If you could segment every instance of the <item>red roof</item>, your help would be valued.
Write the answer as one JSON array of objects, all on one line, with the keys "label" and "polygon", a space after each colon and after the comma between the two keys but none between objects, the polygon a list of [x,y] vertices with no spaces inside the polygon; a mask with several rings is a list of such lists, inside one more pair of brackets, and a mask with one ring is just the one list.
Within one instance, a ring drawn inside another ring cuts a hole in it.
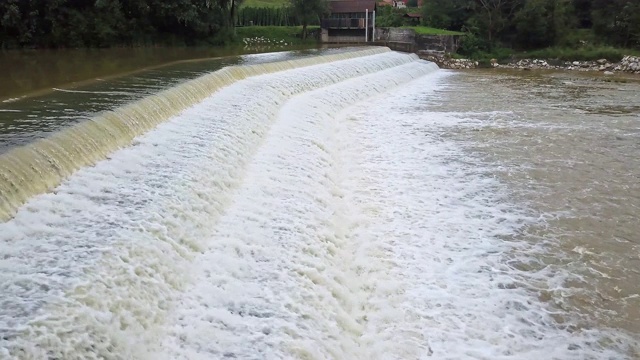
[{"label": "red roof", "polygon": [[374,10],[376,6],[376,0],[345,0],[343,1],[329,1],[329,6],[331,13],[357,13],[364,12],[368,9],[370,11]]}]

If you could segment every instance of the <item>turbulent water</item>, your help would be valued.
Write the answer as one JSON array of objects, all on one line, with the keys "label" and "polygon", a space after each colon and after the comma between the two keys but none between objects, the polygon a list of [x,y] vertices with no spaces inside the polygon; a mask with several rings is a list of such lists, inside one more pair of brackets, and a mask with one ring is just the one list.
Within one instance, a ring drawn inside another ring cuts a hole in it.
[{"label": "turbulent water", "polygon": [[[628,359],[638,358],[639,252],[637,236],[639,157],[638,83],[614,83],[544,74],[451,73],[409,55],[375,49],[350,55],[316,58],[227,83],[146,133],[92,166],[81,167],[50,192],[30,197],[0,228],[0,358],[37,359],[429,359]],[[30,186],[24,178],[13,187]]]},{"label": "turbulent water", "polygon": [[22,147],[16,147],[0,155],[0,168],[3,172],[0,182],[0,220],[5,220],[11,216],[18,207],[33,196],[51,189],[79,168],[90,165],[104,158],[114,150],[130,144],[134,137],[141,135],[188,107],[198,103],[215,91],[245,78],[294,68],[389,51],[389,49],[376,48],[310,58],[300,58],[295,60],[267,62],[242,66],[230,66],[181,83],[177,85],[114,109],[95,114],[88,120],[77,122],[47,137],[33,141]]}]

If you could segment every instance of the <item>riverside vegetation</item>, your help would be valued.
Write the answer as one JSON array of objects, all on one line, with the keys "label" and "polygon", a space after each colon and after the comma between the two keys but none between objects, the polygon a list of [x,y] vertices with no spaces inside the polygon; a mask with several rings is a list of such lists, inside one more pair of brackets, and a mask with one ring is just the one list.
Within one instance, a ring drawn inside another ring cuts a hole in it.
[{"label": "riverside vegetation", "polygon": [[[328,9],[326,0],[178,0],[169,2],[160,0],[100,0],[83,2],[70,0],[5,0],[0,2],[0,48],[65,48],[170,45],[218,45],[236,43],[262,46],[271,43],[281,45],[315,41],[306,39],[310,29],[317,26],[321,17]],[[418,32],[425,29],[434,34],[464,34],[457,56],[472,59],[462,67],[476,63],[490,67],[492,58],[501,63],[514,63],[522,59],[562,60],[566,62],[606,60],[610,63],[618,63],[627,55],[640,56],[640,1],[620,0],[424,0],[422,8],[417,8],[417,1],[409,0],[407,9],[396,9],[385,5],[378,8],[377,25],[383,27],[411,26]],[[414,13],[422,11],[421,26],[417,27],[416,19],[403,17],[407,13]]]},{"label": "riverside vegetation", "polygon": [[519,58],[535,58],[556,59],[568,61],[595,61],[603,58],[613,62],[618,62],[626,55],[640,55],[640,1],[622,0],[425,0],[422,9],[423,21],[425,25],[451,30],[464,31],[467,35],[462,39],[459,55],[483,62],[488,65],[490,59],[504,60]]},{"label": "riverside vegetation", "polygon": [[[2,0],[0,4],[0,48],[72,48],[95,47],[170,45],[218,45],[241,42],[247,31],[255,34],[255,30],[236,31],[237,25],[285,25],[287,29],[276,30],[268,28],[260,29],[269,32],[278,32],[279,40],[292,41],[291,30],[296,26],[303,26],[296,31],[304,35],[307,27],[318,24],[319,15],[326,11],[326,2],[322,0],[291,0],[283,9],[269,9],[242,7],[242,0],[106,0],[84,1],[62,0]],[[286,32],[284,39],[281,32]]]}]

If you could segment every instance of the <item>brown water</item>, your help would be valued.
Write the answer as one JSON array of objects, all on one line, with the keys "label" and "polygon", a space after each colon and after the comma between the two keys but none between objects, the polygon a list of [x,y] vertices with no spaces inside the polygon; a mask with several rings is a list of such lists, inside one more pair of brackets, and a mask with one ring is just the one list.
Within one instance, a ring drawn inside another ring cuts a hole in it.
[{"label": "brown water", "polygon": [[263,54],[250,54],[255,50],[250,48],[137,48],[85,50],[49,50],[5,52],[0,53],[0,67],[9,70],[0,73],[0,154],[11,148],[44,137],[61,128],[89,118],[97,113],[114,108],[173,86],[179,83],[230,65],[251,64],[287,60],[295,58],[346,51],[349,48],[331,48],[296,50]]},{"label": "brown water", "polygon": [[[500,72],[488,70],[458,73],[450,78],[452,82],[442,90],[447,100],[433,107],[439,111],[456,113],[466,119],[452,137],[478,144],[470,150],[484,158],[495,167],[495,173],[514,190],[515,196],[543,218],[542,224],[528,228],[522,235],[536,248],[536,255],[527,262],[513,262],[514,268],[535,274],[540,299],[581,318],[580,327],[606,327],[625,330],[640,341],[640,78],[608,78],[564,72]],[[558,322],[564,323],[563,315],[555,315]]]},{"label": "brown water", "polygon": [[[244,46],[234,46],[230,47],[156,47],[128,48],[94,49],[25,50],[0,52],[0,69],[4,69],[0,74],[0,101],[28,95],[46,92],[53,87],[81,85],[85,82],[113,76],[123,75],[129,72],[144,70],[175,62],[236,56],[258,52],[258,50]],[[284,49],[280,47],[269,49],[260,49],[261,51],[298,50],[314,48],[318,45],[304,45],[295,47],[288,46]]]},{"label": "brown water", "polygon": [[[561,359],[640,359],[640,248],[638,219],[640,214],[640,81],[634,78],[607,78],[583,74],[497,71],[441,72],[404,54],[379,52],[368,59],[355,54],[297,61],[259,73],[265,75],[235,82],[234,75],[247,75],[246,67],[233,67],[187,83],[183,80],[235,63],[249,64],[289,59],[338,50],[279,53],[179,63],[2,104],[10,119],[0,131],[7,149],[31,141],[69,124],[81,123],[44,140],[0,155],[10,160],[1,169],[9,193],[34,194],[34,184],[47,173],[66,180],[52,192],[32,197],[8,221],[0,223],[0,301],[0,342],[0,355],[15,353],[18,358],[86,358],[92,356],[138,358],[153,352],[169,358],[224,357],[261,358],[293,349],[298,357],[384,359],[388,358]],[[161,93],[84,123],[86,117],[169,87]],[[123,134],[126,142],[154,127],[130,145],[95,146]],[[157,113],[174,105],[180,112]],[[339,66],[326,62],[351,57]],[[302,68],[280,71],[295,62]],[[76,128],[94,130],[87,136]]]}]

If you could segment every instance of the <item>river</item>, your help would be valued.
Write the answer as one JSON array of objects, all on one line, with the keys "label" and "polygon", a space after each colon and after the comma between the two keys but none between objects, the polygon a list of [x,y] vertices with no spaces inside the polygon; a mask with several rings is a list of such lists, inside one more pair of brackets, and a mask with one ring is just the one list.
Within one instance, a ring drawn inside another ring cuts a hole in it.
[{"label": "river", "polygon": [[[121,77],[132,72],[140,72],[183,62],[214,59],[226,57],[229,62],[240,61],[240,56],[259,52],[312,49],[319,46],[312,44],[308,45],[266,46],[188,47],[133,47],[102,49],[59,49],[51,50],[41,49],[0,51],[0,68],[8,70],[0,73],[0,101],[19,98],[23,96],[41,94],[50,91],[52,87],[76,87],[85,85],[98,79],[103,80],[113,77]],[[187,71],[193,70],[187,66],[178,68]],[[201,72],[207,67],[200,67]]]},{"label": "river", "polygon": [[11,51],[0,53],[0,67],[9,71],[0,72],[0,153],[11,147],[23,144],[98,113],[168,88],[183,81],[221,68],[225,66],[283,60],[294,57],[309,56],[324,51],[341,51],[337,48],[320,50],[306,44],[297,48],[308,50],[297,50],[291,46],[293,52],[274,51],[271,55],[251,55],[257,50],[247,47],[226,47],[192,48],[185,47],[47,50]]},{"label": "river", "polygon": [[[640,359],[640,79],[632,77],[608,77],[566,72],[527,72],[496,70],[447,71],[409,55],[378,48],[344,48],[245,56],[173,64],[6,103],[1,108],[23,125],[2,127],[0,199],[6,199],[0,238],[0,358],[16,359],[218,359]],[[61,104],[56,111],[42,104]]]},{"label": "river", "polygon": [[[578,75],[569,72],[524,74],[520,72],[488,73],[477,72],[456,76],[460,79],[447,90],[457,94],[440,107],[439,111],[482,114],[460,122],[455,137],[461,140],[468,139],[476,143],[470,149],[495,167],[495,175],[508,184],[515,197],[530,207],[545,220],[529,229],[522,235],[530,244],[543,245],[533,260],[515,263],[516,267],[539,273],[547,290],[540,293],[540,297],[562,308],[573,309],[584,316],[585,324],[594,316],[608,326],[626,329],[635,334],[640,334],[640,180],[640,77],[610,79],[592,75]],[[545,277],[561,280],[560,284],[549,283]]]}]

